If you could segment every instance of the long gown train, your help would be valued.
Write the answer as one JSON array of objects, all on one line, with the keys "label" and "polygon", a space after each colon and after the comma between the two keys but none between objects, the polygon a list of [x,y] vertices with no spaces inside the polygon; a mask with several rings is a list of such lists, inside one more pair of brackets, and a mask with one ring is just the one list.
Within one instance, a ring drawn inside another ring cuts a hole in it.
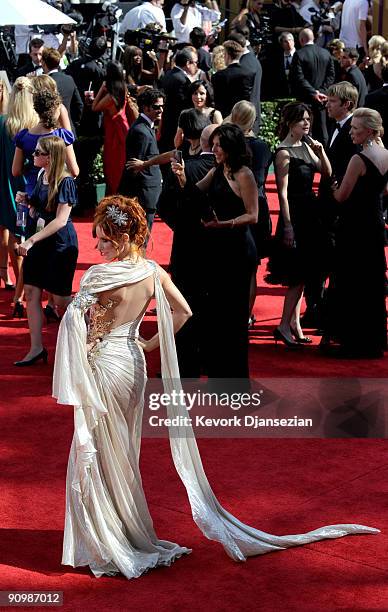
[{"label": "long gown train", "polygon": [[[85,313],[98,299],[98,293],[134,283],[154,275],[164,389],[166,393],[180,390],[179,374],[174,341],[171,311],[159,279],[157,267],[153,262],[142,260],[136,263],[126,261],[94,266],[84,275],[79,292],[66,312],[60,327],[54,371],[53,394],[60,403],[74,405],[75,431],[68,463],[65,528],[62,563],[73,567],[88,565],[96,576],[120,572],[128,578],[137,577],[156,565],[168,565],[176,558],[191,551],[174,543],[157,539],[142,487],[139,463],[143,402],[146,374],[144,354],[135,341],[142,316],[110,330],[88,353]],[[193,432],[189,427],[171,426],[169,430],[172,455],[175,467],[187,490],[194,520],[205,536],[222,544],[230,558],[241,562],[250,556],[330,538],[359,533],[378,533],[377,529],[355,524],[346,524],[327,526],[304,534],[276,536],[260,531],[242,523],[219,504],[206,478]],[[188,416],[186,406],[171,404],[167,407],[168,418]]]}]

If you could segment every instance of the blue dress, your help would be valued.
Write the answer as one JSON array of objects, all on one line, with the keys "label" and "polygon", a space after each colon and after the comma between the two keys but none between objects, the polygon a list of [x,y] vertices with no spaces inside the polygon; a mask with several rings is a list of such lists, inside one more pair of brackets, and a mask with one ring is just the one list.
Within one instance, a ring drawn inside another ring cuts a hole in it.
[{"label": "blue dress", "polygon": [[[71,296],[73,278],[75,272],[78,254],[78,244],[77,235],[72,221],[69,216],[66,226],[60,229],[56,233],[33,245],[24,259],[23,265],[24,283],[44,289],[56,295],[63,296]],[[48,185],[44,185],[40,177],[30,198],[31,204],[40,218],[45,220],[45,227],[56,217],[56,211],[46,211],[48,192]],[[65,177],[60,184],[56,200],[57,205],[67,205],[75,206],[77,202],[77,192],[75,182],[72,177]],[[37,218],[27,228],[28,237],[36,232]]]},{"label": "blue dress", "polygon": [[29,196],[31,195],[36,184],[38,174],[40,169],[34,166],[33,153],[36,148],[37,143],[40,138],[47,136],[57,136],[63,139],[66,146],[68,146],[74,143],[75,138],[73,133],[63,128],[58,128],[46,134],[33,134],[26,129],[24,129],[17,133],[14,140],[15,146],[19,148],[23,151],[25,159],[25,166],[23,172],[26,182],[26,191]]},{"label": "blue dress", "polygon": [[17,191],[25,191],[25,182],[23,177],[13,177],[11,171],[15,148],[13,140],[9,134],[6,125],[7,116],[3,115],[0,118],[0,226],[5,227],[14,234],[18,234],[16,226],[16,205],[14,197]]}]

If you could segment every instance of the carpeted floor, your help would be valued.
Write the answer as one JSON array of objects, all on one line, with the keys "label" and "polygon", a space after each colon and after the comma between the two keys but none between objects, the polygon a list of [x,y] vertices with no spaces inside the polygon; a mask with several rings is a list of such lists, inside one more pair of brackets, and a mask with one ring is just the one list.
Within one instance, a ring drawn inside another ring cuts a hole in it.
[{"label": "carpeted floor", "polygon": [[[345,439],[341,440],[297,439],[224,439],[198,440],[208,478],[223,505],[242,520],[265,531],[278,534],[304,532],[329,523],[356,522],[380,528],[383,533],[372,536],[355,536],[324,542],[249,559],[245,564],[237,564],[229,559],[219,545],[205,539],[193,523],[185,493],[172,465],[168,442],[163,439],[143,439],[141,460],[144,485],[159,537],[176,541],[193,549],[192,554],[177,561],[172,567],[154,570],[137,580],[128,581],[121,577],[94,579],[87,570],[60,566],[66,462],[72,434],[72,408],[56,405],[50,396],[51,376],[57,325],[44,326],[44,341],[49,350],[49,366],[40,365],[22,370],[12,367],[12,361],[24,355],[28,344],[26,321],[9,318],[9,294],[0,290],[1,345],[0,380],[1,407],[0,412],[0,590],[60,590],[64,592],[64,611],[139,610],[173,612],[184,609],[243,612],[251,610],[321,612],[342,610],[367,611],[388,609],[388,451],[387,440]],[[362,362],[331,361],[322,357],[314,345],[297,355],[273,343],[269,331],[277,324],[282,302],[283,289],[265,286],[259,270],[255,313],[258,321],[250,336],[251,371],[254,377],[387,377],[387,360]],[[79,219],[76,224],[80,240],[80,257],[75,286],[83,272],[100,259],[90,232],[90,220]],[[160,222],[156,222],[148,255],[162,264],[168,263],[171,232]],[[145,322],[145,336],[155,327],[155,317],[148,315]],[[156,354],[149,362],[149,374],[154,375],[159,365]],[[227,307],[227,295],[220,297],[220,307]]]}]

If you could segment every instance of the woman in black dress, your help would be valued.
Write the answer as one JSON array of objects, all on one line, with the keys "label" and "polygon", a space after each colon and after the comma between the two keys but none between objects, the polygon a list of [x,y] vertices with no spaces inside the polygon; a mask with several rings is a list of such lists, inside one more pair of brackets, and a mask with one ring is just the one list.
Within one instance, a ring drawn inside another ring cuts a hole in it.
[{"label": "woman in black dress", "polygon": [[43,347],[41,334],[42,322],[41,296],[43,288],[52,293],[57,306],[65,310],[69,302],[78,253],[77,236],[70,217],[71,207],[77,204],[77,193],[74,179],[68,175],[65,165],[66,153],[66,146],[63,140],[56,136],[39,138],[34,154],[34,164],[41,169],[35,188],[29,198],[26,193],[17,192],[16,202],[27,201],[30,206],[30,226],[27,231],[29,238],[18,246],[18,254],[24,256],[23,269],[28,318],[31,340],[31,348],[23,360],[14,363],[19,366],[29,366],[41,359],[47,362],[47,350]]},{"label": "woman in black dress", "polygon": [[[248,356],[248,329],[250,286],[252,274],[257,264],[257,254],[254,241],[248,226],[257,222],[258,212],[258,192],[254,175],[247,166],[248,158],[246,143],[243,132],[239,127],[231,124],[225,124],[215,129],[210,138],[210,142],[218,165],[209,171],[205,178],[197,183],[199,197],[206,195],[207,215],[203,215],[206,232],[203,244],[198,244],[198,249],[206,253],[206,296],[207,304],[204,327],[205,337],[207,341],[207,374],[210,379],[249,379]],[[173,163],[175,173],[180,181],[182,166]],[[226,390],[227,381],[223,381],[222,388]],[[238,383],[239,390],[247,383]],[[235,383],[231,380],[231,388],[237,388]]]},{"label": "woman in black dress", "polygon": [[283,341],[289,348],[297,348],[311,340],[305,337],[300,326],[300,309],[305,283],[311,278],[316,278],[317,266],[323,266],[324,242],[324,234],[321,229],[318,202],[312,188],[315,173],[320,172],[322,176],[331,176],[331,166],[321,143],[308,137],[311,125],[311,108],[303,103],[296,102],[287,104],[283,109],[280,131],[281,142],[275,154],[275,170],[280,208],[279,220],[277,225],[273,251],[268,267],[270,273],[265,280],[272,284],[280,284],[288,286],[285,297],[280,325],[274,331],[274,339]]},{"label": "woman in black dress", "polygon": [[381,196],[388,189],[388,151],[383,147],[379,137],[383,133],[381,116],[377,111],[367,108],[360,108],[354,112],[351,122],[351,136],[354,143],[363,147],[362,151],[351,158],[344,178],[339,188],[334,191],[334,197],[339,203],[339,221],[336,234],[336,247],[333,301],[329,318],[330,336],[336,337],[340,343],[339,351],[334,349],[333,354],[340,357],[361,358],[381,358],[387,347],[387,329],[385,299],[385,276],[386,264],[384,248],[385,244],[385,231]]},{"label": "woman in black dress", "polygon": [[[254,105],[250,101],[242,100],[235,104],[232,110],[230,118],[231,122],[241,128],[252,157],[251,166],[258,188],[259,208],[259,213],[258,222],[251,227],[252,234],[255,241],[258,257],[258,264],[261,264],[261,258],[268,256],[268,251],[269,243],[272,231],[272,226],[268,203],[265,188],[265,184],[272,158],[272,154],[267,144],[253,133],[253,128],[256,118],[256,110]],[[251,288],[250,310],[251,314],[249,321],[250,326],[254,324],[255,320],[253,311],[256,295],[256,269],[252,275]]]}]

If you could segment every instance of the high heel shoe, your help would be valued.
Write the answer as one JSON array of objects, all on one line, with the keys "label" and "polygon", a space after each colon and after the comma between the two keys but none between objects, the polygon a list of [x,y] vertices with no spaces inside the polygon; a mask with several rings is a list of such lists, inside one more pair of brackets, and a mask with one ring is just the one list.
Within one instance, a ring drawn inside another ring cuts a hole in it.
[{"label": "high heel shoe", "polygon": [[289,348],[295,349],[299,349],[303,348],[303,344],[299,344],[299,343],[288,340],[282,333],[279,329],[280,328],[275,328],[273,331],[273,335],[276,345],[278,341],[284,342],[283,343]]},{"label": "high heel shoe", "polygon": [[24,318],[25,314],[25,311],[23,303],[20,301],[16,301],[14,304],[14,308],[12,316],[14,318],[18,317],[19,318]]},{"label": "high heel shoe", "polygon": [[47,324],[49,324],[51,319],[57,322],[58,322],[62,319],[61,318],[56,311],[51,305],[47,304],[45,308],[44,307],[44,312],[46,319]]},{"label": "high heel shoe", "polygon": [[39,360],[43,360],[43,364],[47,364],[48,358],[48,352],[46,348],[43,348],[42,351],[32,358],[27,360],[18,361],[14,362],[14,365],[20,367],[25,367],[30,366],[39,361]]},{"label": "high heel shoe", "polygon": [[304,336],[302,337],[298,335],[296,329],[290,326],[290,330],[295,339],[297,343],[302,344],[311,344],[312,342],[311,338]]},{"label": "high heel shoe", "polygon": [[[15,285],[11,283],[7,283],[5,277],[4,279],[1,275],[0,278],[0,287],[1,285],[1,281],[5,282],[4,283],[4,289],[10,291],[15,289]],[[7,267],[5,267],[1,266],[0,269],[3,270],[7,270]]]}]

